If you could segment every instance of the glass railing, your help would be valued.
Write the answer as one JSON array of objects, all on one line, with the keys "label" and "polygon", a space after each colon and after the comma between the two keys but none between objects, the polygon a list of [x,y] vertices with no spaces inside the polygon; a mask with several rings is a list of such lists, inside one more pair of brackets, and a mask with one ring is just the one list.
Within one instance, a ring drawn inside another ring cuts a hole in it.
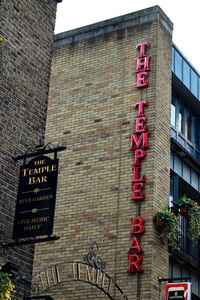
[{"label": "glass railing", "polygon": [[184,56],[178,48],[173,44],[172,47],[172,70],[173,72],[183,83],[200,102],[200,74],[190,63]]}]

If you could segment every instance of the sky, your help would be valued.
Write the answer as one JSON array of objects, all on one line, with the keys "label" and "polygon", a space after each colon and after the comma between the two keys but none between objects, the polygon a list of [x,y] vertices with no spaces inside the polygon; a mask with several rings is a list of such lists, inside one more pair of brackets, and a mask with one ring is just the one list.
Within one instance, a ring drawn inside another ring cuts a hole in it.
[{"label": "sky", "polygon": [[63,0],[63,2],[58,4],[57,9],[57,13],[55,33],[63,32],[90,24],[133,12],[142,9],[156,5],[159,5],[174,24],[173,37],[173,41],[179,49],[195,68],[200,73],[200,36],[199,32],[200,28],[200,0],[139,0]]}]

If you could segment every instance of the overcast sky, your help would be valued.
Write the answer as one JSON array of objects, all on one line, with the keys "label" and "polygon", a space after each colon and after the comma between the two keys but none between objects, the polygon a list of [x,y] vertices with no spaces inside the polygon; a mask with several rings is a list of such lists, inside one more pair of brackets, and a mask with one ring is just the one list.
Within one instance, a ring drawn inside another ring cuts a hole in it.
[{"label": "overcast sky", "polygon": [[200,72],[200,36],[199,32],[200,28],[200,0],[155,0],[76,0],[63,0],[63,2],[58,4],[55,34],[56,33],[63,32],[72,29],[80,27],[104,20],[122,15],[142,9],[156,5],[159,5],[171,20],[174,24],[173,41],[176,45],[196,69]]}]

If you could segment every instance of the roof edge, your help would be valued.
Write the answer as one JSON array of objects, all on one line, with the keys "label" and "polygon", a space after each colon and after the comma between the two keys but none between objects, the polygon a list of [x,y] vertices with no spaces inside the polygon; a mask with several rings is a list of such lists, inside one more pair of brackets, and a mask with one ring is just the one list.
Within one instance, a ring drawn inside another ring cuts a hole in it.
[{"label": "roof edge", "polygon": [[161,8],[157,5],[152,7],[141,10],[131,13],[103,21],[75,29],[61,33],[55,35],[54,42],[54,48],[62,45],[74,43],[85,39],[97,37],[106,33],[110,33],[119,30],[136,26],[155,21],[160,21],[165,28],[167,29],[170,34],[172,34],[173,28],[173,24],[166,14],[165,14]]}]

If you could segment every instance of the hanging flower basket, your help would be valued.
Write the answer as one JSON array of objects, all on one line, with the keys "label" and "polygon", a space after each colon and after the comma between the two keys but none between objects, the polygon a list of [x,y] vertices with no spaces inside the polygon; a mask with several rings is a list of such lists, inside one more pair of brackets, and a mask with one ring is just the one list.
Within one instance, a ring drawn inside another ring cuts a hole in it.
[{"label": "hanging flower basket", "polygon": [[184,206],[180,206],[179,210],[180,210],[181,215],[186,216],[184,217],[188,217],[188,208]]},{"label": "hanging flower basket", "polygon": [[160,230],[160,231],[164,229],[164,220],[155,219],[155,221],[154,222],[158,230]]},{"label": "hanging flower basket", "polygon": [[181,207],[183,207],[184,206],[187,211],[188,221],[189,219],[188,225],[188,229],[187,234],[190,239],[194,241],[198,241],[196,240],[200,239],[200,208],[197,202],[186,197],[186,195],[185,195],[179,200],[178,204],[180,208],[180,212],[182,215],[181,211]]},{"label": "hanging flower basket", "polygon": [[157,228],[159,229],[161,239],[162,238],[167,237],[169,241],[169,243],[172,247],[177,248],[178,235],[180,231],[179,226],[178,218],[171,212],[168,210],[166,206],[165,206],[163,210],[159,211],[158,209],[156,212],[153,216],[153,220]]}]

